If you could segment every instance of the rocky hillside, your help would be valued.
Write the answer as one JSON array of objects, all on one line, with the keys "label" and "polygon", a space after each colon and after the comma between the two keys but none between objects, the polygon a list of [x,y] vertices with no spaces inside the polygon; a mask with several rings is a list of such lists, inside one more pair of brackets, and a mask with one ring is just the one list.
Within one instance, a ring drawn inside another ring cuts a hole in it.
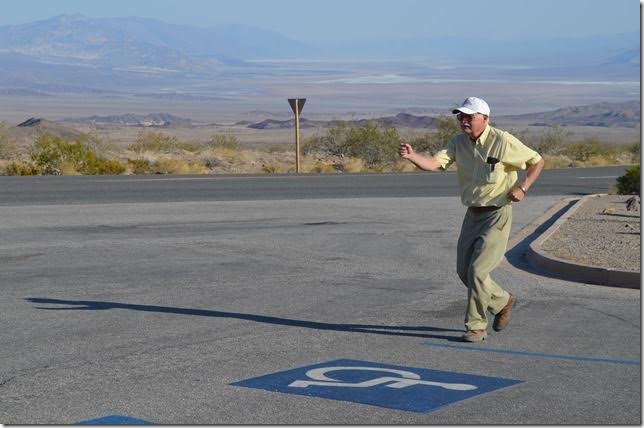
[{"label": "rocky hillside", "polygon": [[[523,122],[533,126],[585,126],[608,127],[620,127],[635,128],[640,126],[640,101],[635,100],[622,103],[600,103],[584,106],[565,107],[554,111],[517,115],[494,117],[495,120],[503,119]],[[433,128],[436,121],[436,116],[419,116],[406,113],[399,113],[394,116],[388,116],[371,119],[350,120],[349,123],[359,126],[370,122],[385,126],[424,129]],[[248,128],[261,129],[281,129],[294,127],[294,120],[277,120],[270,119],[260,122],[248,124]],[[301,123],[301,128],[318,127],[325,127],[330,125],[331,121],[313,121],[302,118]],[[246,125],[247,121],[238,123]]]},{"label": "rocky hillside", "polygon": [[67,140],[75,140],[85,135],[85,134],[71,127],[42,118],[36,118],[32,117],[14,127],[8,130],[12,137],[19,139],[30,139],[39,135],[48,134],[61,137]]},{"label": "rocky hillside", "polygon": [[528,121],[530,125],[537,126],[587,126],[610,127],[639,127],[641,122],[640,114],[641,102],[636,100],[623,103],[599,103],[590,105],[582,106],[565,107],[554,111],[539,113],[510,116],[504,116],[508,119],[515,119],[524,121]]},{"label": "rocky hillside", "polygon": [[[428,116],[417,116],[406,113],[400,113],[394,116],[387,116],[378,118],[370,119],[349,120],[348,123],[356,126],[360,126],[369,123],[375,123],[382,126],[391,127],[424,128],[433,128],[436,118]],[[294,127],[294,119],[283,120],[268,119],[260,122],[248,124],[247,127],[254,129],[286,129]],[[316,121],[303,118],[300,121],[301,128],[324,127],[329,127],[334,121]],[[239,124],[245,124],[248,122],[239,122]]]},{"label": "rocky hillside", "polygon": [[273,56],[286,52],[296,54],[306,51],[304,45],[274,32],[256,28],[230,25],[204,28],[194,26],[170,24],[153,19],[136,17],[116,18],[94,18],[76,14],[55,16],[49,19],[20,25],[0,26],[0,50],[60,63],[82,63],[118,67],[152,67],[195,72],[215,69],[223,65],[244,66],[238,55],[247,58],[268,53]]},{"label": "rocky hillside", "polygon": [[94,115],[89,117],[77,118],[68,118],[61,120],[61,122],[68,123],[99,125],[117,125],[130,126],[153,127],[193,127],[191,119],[181,118],[168,113],[153,113],[147,115],[129,114],[105,116],[98,116]]},{"label": "rocky hillside", "polygon": [[[512,121],[535,126],[582,126],[640,128],[640,101],[635,100],[623,103],[600,103],[584,106],[565,107],[554,111],[520,115],[495,117],[494,120]],[[178,117],[168,113],[153,113],[147,115],[129,114],[106,116],[93,116],[78,118],[68,118],[56,122],[40,118],[31,118],[12,128],[11,132],[17,137],[24,137],[48,133],[72,140],[84,135],[73,128],[73,124],[92,125],[108,125],[157,128],[176,128],[197,127],[205,125],[194,122],[190,119]],[[350,125],[359,126],[369,123],[375,123],[381,126],[402,128],[429,129],[434,128],[437,116],[419,116],[406,113],[399,113],[392,116],[386,116],[370,119],[347,120]],[[244,121],[236,122],[236,126],[261,130],[294,129],[294,119],[283,120],[267,119],[259,122]],[[310,120],[302,117],[300,124],[302,128],[324,128],[332,125],[334,121]]]}]

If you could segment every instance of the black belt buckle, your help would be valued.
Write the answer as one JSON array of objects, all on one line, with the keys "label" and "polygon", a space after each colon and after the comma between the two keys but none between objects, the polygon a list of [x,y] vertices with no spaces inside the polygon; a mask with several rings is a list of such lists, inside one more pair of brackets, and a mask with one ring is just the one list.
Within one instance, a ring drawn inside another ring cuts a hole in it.
[{"label": "black belt buckle", "polygon": [[494,206],[473,206],[469,208],[473,210],[476,212],[485,212],[497,210],[501,208],[502,207]]}]

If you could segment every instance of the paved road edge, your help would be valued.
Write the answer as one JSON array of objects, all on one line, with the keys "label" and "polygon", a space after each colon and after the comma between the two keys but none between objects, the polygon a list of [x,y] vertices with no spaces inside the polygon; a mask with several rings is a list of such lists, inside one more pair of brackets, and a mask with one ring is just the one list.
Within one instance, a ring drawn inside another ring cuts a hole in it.
[{"label": "paved road edge", "polygon": [[[628,288],[639,289],[641,272],[635,271],[629,271],[575,263],[546,254],[541,247],[546,240],[561,227],[563,223],[579,209],[587,199],[598,196],[597,194],[591,194],[578,199],[571,208],[558,219],[544,232],[536,239],[529,244],[526,253],[526,258],[530,264],[537,268],[560,275],[562,279],[599,285]],[[540,223],[549,218],[555,212],[575,199],[567,197],[536,221]]]}]

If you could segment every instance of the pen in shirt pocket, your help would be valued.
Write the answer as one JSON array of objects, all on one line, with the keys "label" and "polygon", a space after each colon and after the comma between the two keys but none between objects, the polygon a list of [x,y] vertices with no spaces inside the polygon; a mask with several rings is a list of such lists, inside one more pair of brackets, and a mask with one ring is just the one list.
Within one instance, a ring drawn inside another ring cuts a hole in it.
[{"label": "pen in shirt pocket", "polygon": [[486,163],[490,164],[491,166],[491,171],[494,171],[495,165],[496,164],[499,162],[499,159],[492,157],[488,157],[486,161]]}]

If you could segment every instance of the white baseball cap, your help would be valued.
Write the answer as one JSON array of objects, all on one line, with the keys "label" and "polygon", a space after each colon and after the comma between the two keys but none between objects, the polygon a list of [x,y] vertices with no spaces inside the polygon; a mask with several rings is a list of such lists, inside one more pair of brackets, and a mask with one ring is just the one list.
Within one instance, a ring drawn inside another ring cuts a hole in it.
[{"label": "white baseball cap", "polygon": [[490,113],[490,109],[487,103],[483,99],[475,97],[467,97],[463,102],[459,108],[453,110],[452,113],[456,114],[460,112],[467,114],[481,113],[489,117]]}]

